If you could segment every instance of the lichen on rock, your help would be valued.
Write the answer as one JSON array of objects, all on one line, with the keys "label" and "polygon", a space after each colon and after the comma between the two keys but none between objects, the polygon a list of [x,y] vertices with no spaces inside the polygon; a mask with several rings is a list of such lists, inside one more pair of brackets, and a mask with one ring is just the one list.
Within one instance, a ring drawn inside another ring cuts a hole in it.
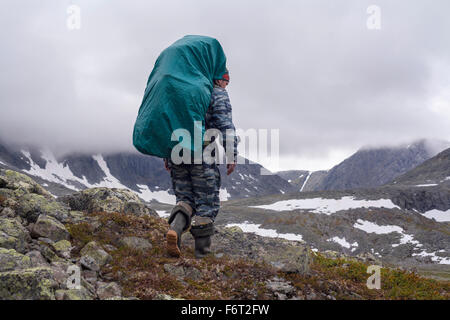
[{"label": "lichen on rock", "polygon": [[35,268],[29,268],[21,270],[16,270],[4,272],[0,272],[0,298],[7,300],[23,300],[27,299],[38,300],[52,300],[55,298],[54,294],[57,284],[54,279],[52,270],[50,268],[42,267],[37,267]]},{"label": "lichen on rock", "polygon": [[0,218],[0,247],[14,249],[19,252],[24,253],[27,243],[30,239],[29,233],[22,225],[19,221],[13,218]]},{"label": "lichen on rock", "polygon": [[112,260],[112,258],[96,241],[91,241],[83,247],[84,248],[80,251],[81,257],[80,261],[81,265],[88,269],[95,271],[99,271],[101,267],[102,267]]},{"label": "lichen on rock", "polygon": [[37,220],[33,227],[32,231],[32,235],[36,237],[41,237],[48,238],[54,241],[66,240],[70,239],[70,235],[65,226],[60,222],[54,218],[50,216],[44,215],[40,215]]},{"label": "lichen on rock", "polygon": [[145,205],[141,199],[136,194],[129,190],[123,189],[98,187],[88,189],[69,195],[62,197],[58,200],[68,204],[72,210],[92,212],[107,212],[112,213],[116,212],[133,214],[138,216],[147,215],[157,216],[156,212]]},{"label": "lichen on rock", "polygon": [[15,249],[10,249],[0,248],[0,272],[27,268],[32,267],[31,260],[28,256],[18,253]]}]

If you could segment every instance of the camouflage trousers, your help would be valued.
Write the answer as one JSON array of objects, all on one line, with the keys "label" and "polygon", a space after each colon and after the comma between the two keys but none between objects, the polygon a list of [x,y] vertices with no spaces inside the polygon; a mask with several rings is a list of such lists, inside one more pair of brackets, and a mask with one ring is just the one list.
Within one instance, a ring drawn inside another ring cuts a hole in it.
[{"label": "camouflage trousers", "polygon": [[169,159],[168,164],[169,165],[173,189],[176,197],[176,201],[184,201],[190,204],[193,209],[194,215],[197,215],[211,218],[214,221],[220,209],[220,202],[219,193],[221,182],[220,172],[217,164],[185,164],[175,165]]}]

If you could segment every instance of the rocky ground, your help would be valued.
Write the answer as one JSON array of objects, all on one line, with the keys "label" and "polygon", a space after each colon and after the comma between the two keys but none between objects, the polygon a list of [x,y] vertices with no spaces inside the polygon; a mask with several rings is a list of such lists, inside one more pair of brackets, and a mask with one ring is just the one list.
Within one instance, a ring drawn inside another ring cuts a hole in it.
[{"label": "rocky ground", "polygon": [[[37,183],[27,176],[11,170],[0,170],[0,299],[54,299],[61,300],[84,299],[419,299],[449,299],[449,283],[422,278],[416,274],[396,269],[382,268],[382,288],[378,290],[369,290],[366,285],[368,264],[379,263],[374,256],[346,257],[336,252],[330,251],[316,253],[303,243],[263,237],[245,233],[238,228],[218,227],[213,238],[213,254],[202,260],[195,259],[193,253],[193,240],[189,233],[184,235],[182,244],[183,256],[179,259],[168,257],[165,251],[165,235],[168,229],[167,221],[132,192],[122,189],[95,188],[89,189],[56,199]],[[80,287],[75,287],[78,278]]]}]

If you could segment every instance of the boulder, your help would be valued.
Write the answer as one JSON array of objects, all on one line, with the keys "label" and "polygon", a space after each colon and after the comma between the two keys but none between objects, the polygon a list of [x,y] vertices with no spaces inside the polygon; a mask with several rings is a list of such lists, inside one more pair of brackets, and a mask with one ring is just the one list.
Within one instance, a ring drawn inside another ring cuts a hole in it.
[{"label": "boulder", "polygon": [[58,201],[61,201],[70,206],[71,210],[78,211],[86,211],[90,213],[95,212],[107,212],[111,213],[116,212],[133,214],[138,216],[149,215],[157,216],[156,212],[147,207],[137,195],[131,191],[126,189],[108,188],[98,187],[100,188],[92,188],[83,190],[70,195],[64,196],[59,198]]},{"label": "boulder", "polygon": [[268,250],[261,254],[262,257],[265,261],[281,271],[289,273],[295,273],[304,274],[308,273],[310,269],[311,259],[310,253],[307,247],[300,245],[293,245],[286,245],[283,251],[277,250],[273,250],[269,247]]},{"label": "boulder", "polygon": [[139,250],[143,251],[152,249],[152,244],[147,240],[143,238],[136,237],[132,236],[134,237],[127,237],[120,239],[119,244],[123,246],[137,250]]},{"label": "boulder", "polygon": [[106,299],[121,296],[122,292],[120,287],[117,283],[113,282],[107,283],[100,282],[98,285],[97,294],[99,298],[103,300]]},{"label": "boulder", "polygon": [[185,278],[196,281],[200,280],[202,278],[202,274],[201,271],[196,268],[187,266],[176,265],[170,264],[164,264],[163,267],[166,272],[176,277],[176,278],[183,279]]},{"label": "boulder", "polygon": [[269,290],[273,292],[274,296],[280,300],[285,300],[289,297],[292,297],[296,292],[295,288],[288,282],[284,279],[278,277],[274,277],[274,278],[269,280],[266,282],[266,286]]},{"label": "boulder", "polygon": [[52,245],[54,250],[59,256],[66,259],[70,259],[70,254],[72,247],[71,243],[67,240],[60,240]]},{"label": "boulder", "polygon": [[21,216],[26,219],[30,222],[35,222],[40,215],[44,215],[51,216],[64,223],[69,221],[69,209],[63,204],[53,199],[54,198],[49,199],[41,195],[30,193],[24,195],[18,199],[18,204],[17,209],[20,215]]},{"label": "boulder", "polygon": [[5,217],[14,218],[16,216],[16,212],[11,208],[7,207],[5,208],[1,211],[0,216]]},{"label": "boulder", "polygon": [[71,238],[69,233],[63,224],[54,218],[50,216],[44,215],[40,215],[37,220],[33,227],[32,232],[33,237],[43,237],[48,238],[54,241],[67,240]]},{"label": "boulder", "polygon": [[90,270],[97,271],[112,260],[112,258],[96,241],[91,241],[83,247],[83,248],[80,252],[82,256],[81,257],[80,262],[82,266]]},{"label": "boulder", "polygon": [[15,190],[20,190],[24,193],[32,193],[36,194],[41,195],[49,199],[53,199],[52,195],[41,186],[28,176],[19,172],[11,170],[6,170],[0,169],[0,188],[5,188]]},{"label": "boulder", "polygon": [[15,249],[10,249],[0,248],[0,272],[28,268],[32,266],[31,260],[28,256],[18,253]]},{"label": "boulder", "polygon": [[56,281],[54,279],[52,271],[50,268],[42,267],[38,267],[34,268],[29,268],[21,270],[16,270],[4,272],[0,272],[0,300],[52,300],[55,298],[54,291],[57,285]]},{"label": "boulder", "polygon": [[27,242],[31,240],[28,231],[22,226],[20,222],[13,218],[0,218],[0,247],[14,249],[20,253],[24,253],[27,243]]},{"label": "boulder", "polygon": [[82,287],[79,289],[59,290],[58,289],[55,293],[56,300],[93,300],[92,296],[86,288]]},{"label": "boulder", "polygon": [[43,256],[40,251],[36,250],[32,250],[32,251],[26,253],[26,257],[27,256],[30,258],[32,267],[44,266],[48,266],[48,264],[46,260]]}]

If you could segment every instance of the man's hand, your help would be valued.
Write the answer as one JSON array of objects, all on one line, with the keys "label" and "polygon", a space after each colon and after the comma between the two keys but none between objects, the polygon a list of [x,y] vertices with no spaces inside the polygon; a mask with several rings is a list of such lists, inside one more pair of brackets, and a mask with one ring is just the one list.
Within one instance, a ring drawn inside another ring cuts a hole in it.
[{"label": "man's hand", "polygon": [[164,160],[164,166],[167,171],[170,172],[170,169],[168,165],[168,160],[166,157]]},{"label": "man's hand", "polygon": [[227,175],[230,175],[234,170],[236,166],[236,163],[230,163],[232,164],[227,164]]}]

